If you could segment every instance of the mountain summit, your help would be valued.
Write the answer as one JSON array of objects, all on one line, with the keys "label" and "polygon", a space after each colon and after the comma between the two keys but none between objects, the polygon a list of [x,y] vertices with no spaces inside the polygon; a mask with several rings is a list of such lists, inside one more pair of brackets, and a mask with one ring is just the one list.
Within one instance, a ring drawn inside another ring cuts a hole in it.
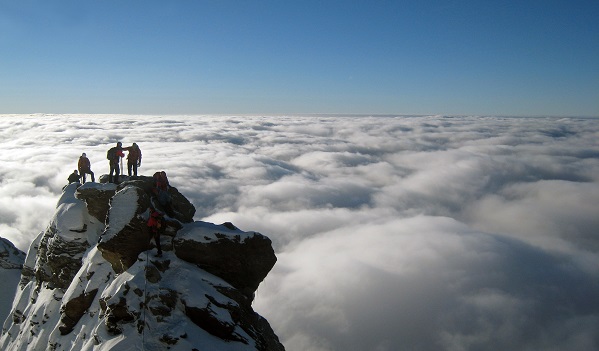
[{"label": "mountain summit", "polygon": [[142,176],[119,184],[103,183],[70,184],[64,188],[53,218],[45,231],[41,232],[30,246],[12,308],[3,326],[0,349],[17,351],[68,350],[285,350],[268,322],[254,311],[251,305],[256,289],[277,261],[270,239],[259,233],[242,231],[229,222],[220,225],[192,220],[196,209],[174,186],[168,189],[172,204],[161,239],[162,255],[157,256],[146,225],[153,208],[159,208],[153,193],[152,178]]}]

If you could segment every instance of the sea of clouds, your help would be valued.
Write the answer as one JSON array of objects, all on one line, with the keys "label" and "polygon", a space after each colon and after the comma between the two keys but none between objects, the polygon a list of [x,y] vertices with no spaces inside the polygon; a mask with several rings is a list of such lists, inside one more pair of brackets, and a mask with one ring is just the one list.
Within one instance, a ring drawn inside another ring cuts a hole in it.
[{"label": "sea of clouds", "polygon": [[47,226],[68,175],[75,169],[79,155],[86,151],[97,177],[108,172],[106,150],[120,140],[126,147],[135,141],[144,153],[140,174],[149,175],[164,169],[172,183],[197,207],[196,219],[219,223],[230,221],[242,229],[259,231],[272,239],[279,260],[257,292],[254,308],[269,321],[288,350],[599,350],[599,119],[408,116],[190,116],[2,115],[0,119],[0,234],[25,251],[32,239]]}]

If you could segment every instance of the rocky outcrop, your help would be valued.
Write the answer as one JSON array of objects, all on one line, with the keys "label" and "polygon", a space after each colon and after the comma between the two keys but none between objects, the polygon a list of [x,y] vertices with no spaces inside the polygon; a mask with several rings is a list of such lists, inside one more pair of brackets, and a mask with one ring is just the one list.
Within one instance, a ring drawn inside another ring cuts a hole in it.
[{"label": "rocky outcrop", "polygon": [[0,342],[0,349],[23,350],[74,350],[153,349],[188,350],[200,349],[280,351],[285,349],[267,321],[252,309],[253,294],[276,262],[270,239],[259,233],[242,231],[230,223],[220,225],[192,220],[196,208],[174,188],[170,189],[173,212],[161,241],[163,256],[156,258],[146,225],[151,207],[158,207],[153,197],[151,177],[142,177],[124,180],[120,185],[87,183],[77,188],[76,184],[67,185],[57,207],[56,214],[47,228],[31,245],[23,271],[23,276],[10,317],[5,324]]},{"label": "rocky outcrop", "polygon": [[236,228],[229,223],[218,226],[207,223],[196,223],[195,227],[190,225],[180,232],[178,236],[173,239],[173,246],[177,257],[194,264],[206,271],[222,278],[249,298],[253,298],[254,293],[258,286],[275,264],[276,258],[269,238],[258,233],[247,234]]},{"label": "rocky outcrop", "polygon": [[19,284],[21,274],[25,259],[25,253],[21,251],[17,248],[7,239],[0,237],[0,322],[3,322],[9,314],[12,306],[12,297]]},{"label": "rocky outcrop", "polygon": [[28,271],[32,272],[38,286],[45,282],[49,288],[67,289],[69,285],[81,267],[81,262],[83,255],[91,246],[87,232],[89,221],[89,216],[84,203],[74,197],[77,184],[73,183],[66,187],[58,203],[55,215],[46,229],[32,245],[36,250],[30,250],[24,270],[24,275],[29,275]]},{"label": "rocky outcrop", "polygon": [[[124,271],[134,263],[140,253],[150,248],[150,237],[147,230],[146,222],[150,207],[161,209],[160,205],[154,200],[153,178],[145,176],[132,177],[122,176],[123,181],[117,186],[109,183],[103,184],[99,190],[84,185],[78,189],[76,197],[85,201],[91,213],[96,217],[106,221],[106,230],[102,235],[98,247],[103,254],[104,258],[112,264],[115,272],[120,273]],[[196,208],[174,187],[169,187],[168,191],[170,195],[174,218],[181,223],[192,223]],[[170,221],[170,231],[181,226],[174,221]],[[124,227],[121,222],[123,216],[128,216]],[[122,211],[132,213],[123,214]]]},{"label": "rocky outcrop", "polygon": [[88,182],[77,189],[75,196],[86,203],[87,209],[90,215],[102,222],[105,222],[110,206],[110,200],[114,195],[116,191],[116,186],[113,184],[105,184],[101,186],[97,184]]},{"label": "rocky outcrop", "polygon": [[[174,211],[174,218],[183,223],[191,223],[195,214],[195,208],[191,202],[173,186],[169,186],[167,191],[168,191],[171,201],[171,205]],[[152,177],[144,176],[130,177],[122,176],[123,181],[119,186],[119,190],[123,187],[132,185],[144,190],[145,193],[151,198],[155,197],[154,188],[154,181]],[[155,207],[160,208],[160,205],[155,201],[151,202]]]},{"label": "rocky outcrop", "polygon": [[24,253],[18,249],[8,240],[0,237],[0,269],[22,269],[25,258],[25,253]]},{"label": "rocky outcrop", "polygon": [[89,247],[88,241],[82,238],[72,240],[68,240],[62,236],[55,226],[49,226],[45,232],[40,243],[36,266],[34,273],[38,284],[44,282],[48,282],[48,287],[53,288],[67,289],[74,277],[81,267],[81,259],[84,253]]},{"label": "rocky outcrop", "polygon": [[143,213],[147,213],[150,206],[150,202],[149,198],[141,188],[130,185],[124,187],[116,193],[110,201],[111,203],[106,229],[102,235],[98,244],[98,248],[102,253],[104,258],[112,264],[113,270],[117,273],[122,273],[134,263],[140,253],[149,249],[150,238],[147,231],[147,215],[144,219]]},{"label": "rocky outcrop", "polygon": [[95,289],[88,293],[83,293],[76,297],[71,299],[62,306],[61,315],[61,320],[62,325],[58,327],[62,335],[69,334],[92,304],[99,289]]}]

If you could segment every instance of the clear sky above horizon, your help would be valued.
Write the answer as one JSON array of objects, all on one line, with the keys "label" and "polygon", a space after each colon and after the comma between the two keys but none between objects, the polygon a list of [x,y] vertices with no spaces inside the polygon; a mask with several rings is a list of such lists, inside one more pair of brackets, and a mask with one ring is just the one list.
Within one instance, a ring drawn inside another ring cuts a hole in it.
[{"label": "clear sky above horizon", "polygon": [[171,114],[236,113],[259,114],[315,113],[350,113],[599,116],[599,2],[595,0],[554,1],[222,1],[17,1],[0,0],[0,113],[116,113]]}]

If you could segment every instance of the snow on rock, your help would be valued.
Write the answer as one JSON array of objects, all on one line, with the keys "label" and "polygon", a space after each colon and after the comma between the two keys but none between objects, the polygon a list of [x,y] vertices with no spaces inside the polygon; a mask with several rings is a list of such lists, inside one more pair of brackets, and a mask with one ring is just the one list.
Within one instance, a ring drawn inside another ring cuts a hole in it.
[{"label": "snow on rock", "polygon": [[101,183],[87,182],[78,188],[75,196],[86,203],[89,214],[104,224],[109,208],[109,201],[115,193],[118,185],[110,183],[103,184]]},{"label": "snow on rock", "polygon": [[0,237],[0,279],[2,282],[0,285],[0,324],[7,316],[11,309],[11,303],[19,282],[22,268],[25,260],[25,253],[16,248],[9,240]]},{"label": "snow on rock", "polygon": [[57,207],[56,213],[49,226],[31,245],[10,314],[4,323],[0,344],[0,350],[33,351],[48,350],[202,350],[285,350],[266,320],[254,312],[251,305],[254,291],[277,261],[269,238],[259,233],[241,231],[228,222],[222,225],[190,221],[195,208],[182,198],[174,209],[178,220],[170,220],[162,239],[163,257],[155,258],[146,223],[149,210],[153,205],[151,188],[147,181],[131,180],[116,186],[104,184],[87,183],[78,189],[75,185],[66,187]]},{"label": "snow on rock", "polygon": [[103,239],[110,240],[126,226],[131,220],[135,216],[138,206],[137,202],[139,198],[137,190],[138,188],[130,186],[123,189],[116,194],[112,199],[110,209],[110,214],[107,229],[103,235]]},{"label": "snow on rock", "polygon": [[57,204],[56,209],[51,225],[54,225],[63,236],[72,236],[74,240],[83,229],[85,220],[86,208],[85,203],[75,198],[75,192],[77,189],[78,183],[70,183],[64,190]]},{"label": "snow on rock", "polygon": [[25,258],[25,253],[24,253],[18,249],[8,240],[0,237],[0,269],[15,269],[20,270],[24,264]]},{"label": "snow on rock", "polygon": [[184,226],[173,240],[173,244],[176,255],[183,260],[196,264],[203,269],[224,279],[247,296],[251,299],[258,286],[275,264],[276,260],[270,239],[258,233],[252,232],[243,232],[229,223],[218,225],[202,222],[196,222]]},{"label": "snow on rock", "polygon": [[21,285],[25,285],[34,278],[35,264],[37,260],[39,245],[44,234],[44,232],[40,232],[30,245],[23,266],[21,280]]},{"label": "snow on rock", "polygon": [[107,226],[101,237],[97,248],[102,252],[102,256],[111,263],[115,272],[121,273],[128,269],[136,261],[139,254],[149,248],[149,244],[150,238],[145,225],[150,201],[148,196],[143,189],[133,186],[126,186],[115,194],[110,202],[110,208],[107,220]]}]

